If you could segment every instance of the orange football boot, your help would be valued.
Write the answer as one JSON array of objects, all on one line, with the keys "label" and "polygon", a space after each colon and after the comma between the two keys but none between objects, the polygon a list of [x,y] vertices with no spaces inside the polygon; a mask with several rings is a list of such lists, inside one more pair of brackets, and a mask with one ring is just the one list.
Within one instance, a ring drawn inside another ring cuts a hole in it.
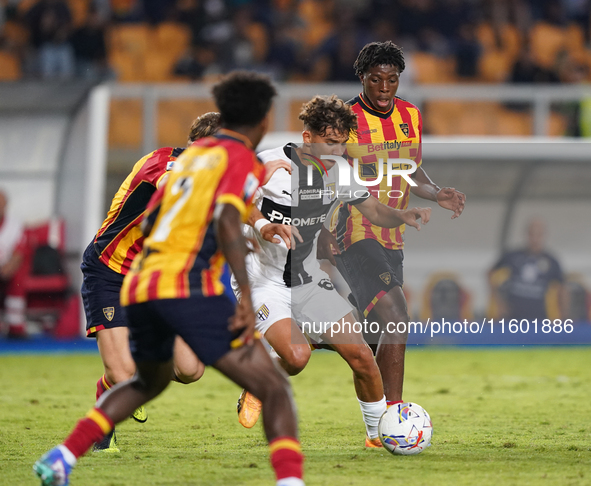
[{"label": "orange football boot", "polygon": [[245,390],[244,389],[240,396],[237,404],[237,408],[239,423],[246,428],[252,428],[256,423],[261,413],[262,407],[262,403],[253,395]]},{"label": "orange football boot", "polygon": [[383,448],[383,446],[381,442],[379,437],[372,439],[366,436],[365,445],[366,448]]}]

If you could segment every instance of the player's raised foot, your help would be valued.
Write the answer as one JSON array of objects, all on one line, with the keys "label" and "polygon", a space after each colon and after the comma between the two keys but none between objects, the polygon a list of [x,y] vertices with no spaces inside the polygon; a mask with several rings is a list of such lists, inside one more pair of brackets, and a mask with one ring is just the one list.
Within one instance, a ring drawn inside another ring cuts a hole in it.
[{"label": "player's raised foot", "polygon": [[378,437],[371,439],[370,438],[366,436],[365,443],[365,447],[368,448],[383,448],[383,446],[381,442],[379,437]]},{"label": "player's raised foot", "polygon": [[246,428],[251,428],[256,424],[262,409],[262,403],[254,396],[245,390],[244,389],[240,396],[237,404],[237,408],[239,423]]},{"label": "player's raised foot", "polygon": [[73,467],[65,458],[64,453],[69,454],[74,457],[64,446],[59,446],[52,449],[41,457],[33,466],[33,471],[41,480],[41,486],[67,486],[69,483],[69,476]]},{"label": "player's raised foot", "polygon": [[144,406],[139,406],[134,412],[131,417],[136,421],[140,423],[143,423],[147,421],[148,417],[146,410]]},{"label": "player's raised foot", "polygon": [[113,429],[110,433],[105,436],[101,442],[97,443],[93,446],[93,452],[112,453],[119,453],[120,449],[117,446],[117,442],[116,438],[115,429]]}]

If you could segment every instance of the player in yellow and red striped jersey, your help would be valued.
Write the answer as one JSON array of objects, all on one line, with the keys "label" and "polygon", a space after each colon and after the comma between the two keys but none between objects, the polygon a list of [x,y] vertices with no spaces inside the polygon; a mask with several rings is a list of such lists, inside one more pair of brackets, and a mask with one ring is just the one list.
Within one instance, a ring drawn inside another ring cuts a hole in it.
[{"label": "player in yellow and red striped jersey", "polygon": [[[144,237],[140,227],[142,216],[151,197],[162,183],[184,148],[165,147],[156,150],[145,156],[137,162],[114,196],[107,216],[93,240],[85,250],[81,267],[83,275],[82,295],[87,322],[87,337],[96,337],[105,372],[97,383],[96,399],[115,384],[129,379],[134,375],[136,368],[129,349],[127,324],[119,303],[120,288],[134,258],[141,249]],[[197,380],[203,372],[204,368],[184,342],[178,337],[175,352],[175,375],[180,382],[187,383]],[[189,133],[189,143],[215,133],[219,124],[219,113],[208,113],[194,120]],[[95,451],[118,452],[114,430],[100,443],[95,446]],[[143,407],[134,412],[133,418],[141,423],[148,419]]]},{"label": "player in yellow and red striped jersey", "polygon": [[[405,67],[402,49],[390,41],[367,44],[360,52],[353,67],[363,86],[362,93],[349,102],[358,116],[358,135],[347,148],[350,163],[357,157],[360,178],[366,181],[378,180],[381,168],[384,177],[379,185],[367,187],[381,202],[397,209],[407,209],[410,192],[422,198],[437,202],[440,206],[453,212],[452,219],[457,218],[464,209],[465,195],[452,188],[439,188],[428,176],[422,166],[422,122],[420,112],[416,106],[396,96],[400,76]],[[409,322],[406,301],[402,290],[403,280],[402,270],[404,225],[393,229],[381,228],[373,225],[351,205],[345,204],[339,210],[337,229],[338,244],[327,230],[323,231],[319,243],[318,258],[329,258],[338,268],[351,288],[352,298],[360,313],[370,321],[377,321],[384,330],[389,322]],[[402,401],[404,363],[407,335],[379,331],[378,336],[365,336],[376,352],[376,359],[382,375],[385,394],[389,404]],[[401,175],[394,175],[389,186],[387,179],[387,159],[407,159],[392,163],[391,168],[401,171],[413,182],[414,186]],[[334,256],[331,247],[340,255]]]},{"label": "player in yellow and red striped jersey", "polygon": [[[270,449],[270,458],[279,486],[304,486],[302,475],[303,457],[298,439],[295,410],[288,381],[276,367],[261,342],[255,338],[255,319],[245,261],[247,248],[241,224],[248,216],[255,191],[264,180],[265,170],[253,151],[267,130],[272,100],[276,93],[268,78],[254,73],[238,72],[229,75],[213,87],[213,94],[221,115],[222,130],[214,136],[193,144],[177,161],[166,185],[158,190],[148,208],[145,229],[147,235],[142,251],[134,261],[121,290],[122,304],[126,306],[130,336],[130,348],[138,369],[134,378],[105,393],[86,417],[80,421],[64,443],[52,449],[35,463],[34,469],[44,486],[60,486],[68,484],[69,475],[78,458],[136,408],[159,395],[168,385],[173,369],[174,340],[179,334],[204,364],[211,365],[262,400],[264,412],[264,426]],[[236,307],[224,293],[219,277],[219,267],[226,258],[243,296]]]}]

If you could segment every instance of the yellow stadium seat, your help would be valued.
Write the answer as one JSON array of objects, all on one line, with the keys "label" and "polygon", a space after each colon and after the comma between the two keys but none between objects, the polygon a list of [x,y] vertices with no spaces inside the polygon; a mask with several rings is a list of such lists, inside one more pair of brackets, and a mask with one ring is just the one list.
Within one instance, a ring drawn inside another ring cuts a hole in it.
[{"label": "yellow stadium seat", "polygon": [[453,60],[447,59],[442,59],[430,54],[422,52],[417,52],[412,55],[412,61],[416,74],[416,81],[422,84],[424,83],[429,84],[453,82],[454,78],[453,72],[454,68],[454,64]]},{"label": "yellow stadium seat", "polygon": [[584,33],[582,29],[579,25],[575,24],[570,24],[566,30],[566,34],[565,45],[568,52],[574,55],[580,54],[585,52],[585,40]]},{"label": "yellow stadium seat", "polygon": [[502,108],[498,113],[497,135],[506,136],[529,136],[533,134],[533,122],[531,114],[526,112],[524,113]]},{"label": "yellow stadium seat", "polygon": [[566,43],[567,37],[565,29],[543,22],[537,22],[530,31],[529,36],[530,46],[531,52],[536,62],[541,66],[548,69],[553,68],[559,53],[566,48]]},{"label": "yellow stadium seat", "polygon": [[14,81],[20,79],[22,75],[21,66],[19,58],[15,55],[9,52],[4,51],[0,50],[0,81]]},{"label": "yellow stadium seat", "polygon": [[516,58],[522,47],[522,41],[519,32],[515,26],[510,24],[503,24],[500,28],[500,38],[498,43],[495,35],[495,31],[493,27],[490,23],[481,23],[477,29],[477,37],[485,52],[494,51],[501,51],[512,60]]},{"label": "yellow stadium seat", "polygon": [[140,99],[112,99],[110,105],[109,142],[109,148],[120,149],[137,149],[141,148],[142,140],[142,105]]},{"label": "yellow stadium seat", "polygon": [[511,56],[508,51],[494,50],[490,50],[482,55],[479,61],[479,75],[481,80],[487,82],[493,82],[497,83],[506,81],[510,75],[512,67],[512,61]]},{"label": "yellow stadium seat", "polygon": [[306,24],[305,33],[302,40],[308,48],[313,48],[317,46],[329,36],[333,30],[333,25],[330,19],[332,17],[329,11],[331,2],[327,2],[322,0],[303,0],[299,3],[298,12]]},{"label": "yellow stadium seat", "polygon": [[464,108],[464,104],[453,101],[430,101],[425,104],[423,112],[424,125],[426,133],[442,136],[456,134],[456,127],[461,113]]},{"label": "yellow stadium seat", "polygon": [[211,100],[174,99],[175,100],[163,100],[159,102],[158,107],[157,136],[158,146],[185,146],[187,143],[187,138],[192,121],[199,116],[207,112],[216,111],[215,103]]},{"label": "yellow stadium seat", "polygon": [[111,27],[109,31],[109,36],[111,48],[131,53],[144,53],[148,50],[150,34],[151,34],[149,26],[143,23],[137,23],[135,24],[116,24]]},{"label": "yellow stadium seat", "polygon": [[83,25],[86,21],[88,15],[89,1],[87,0],[68,0],[68,5],[70,9],[72,15],[72,19],[74,27],[79,27]]},{"label": "yellow stadium seat", "polygon": [[566,131],[568,127],[568,120],[562,114],[552,111],[549,118],[548,127],[548,136],[557,137],[565,136]]},{"label": "yellow stadium seat", "polygon": [[151,37],[155,48],[168,51],[169,55],[176,59],[189,47],[191,40],[191,31],[186,25],[175,22],[164,22],[155,26],[153,34]]}]

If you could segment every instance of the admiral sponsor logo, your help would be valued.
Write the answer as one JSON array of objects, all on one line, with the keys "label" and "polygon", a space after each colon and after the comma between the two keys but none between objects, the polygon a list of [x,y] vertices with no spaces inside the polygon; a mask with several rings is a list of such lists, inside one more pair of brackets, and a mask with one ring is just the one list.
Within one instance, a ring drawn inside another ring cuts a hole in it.
[{"label": "admiral sponsor logo", "polygon": [[300,226],[313,226],[325,222],[326,218],[326,213],[318,217],[302,218],[292,218],[284,215],[280,212],[276,210],[273,210],[269,213],[267,213],[267,219],[272,222],[276,222],[287,225]]},{"label": "admiral sponsor logo", "polygon": [[310,200],[321,199],[322,197],[322,191],[319,189],[300,189],[299,194],[299,199],[302,200]]},{"label": "admiral sponsor logo", "polygon": [[370,153],[383,151],[398,150],[402,147],[406,147],[412,145],[412,141],[406,140],[408,141],[399,141],[396,140],[392,141],[387,141],[382,143],[372,144],[367,144],[367,152]]}]

